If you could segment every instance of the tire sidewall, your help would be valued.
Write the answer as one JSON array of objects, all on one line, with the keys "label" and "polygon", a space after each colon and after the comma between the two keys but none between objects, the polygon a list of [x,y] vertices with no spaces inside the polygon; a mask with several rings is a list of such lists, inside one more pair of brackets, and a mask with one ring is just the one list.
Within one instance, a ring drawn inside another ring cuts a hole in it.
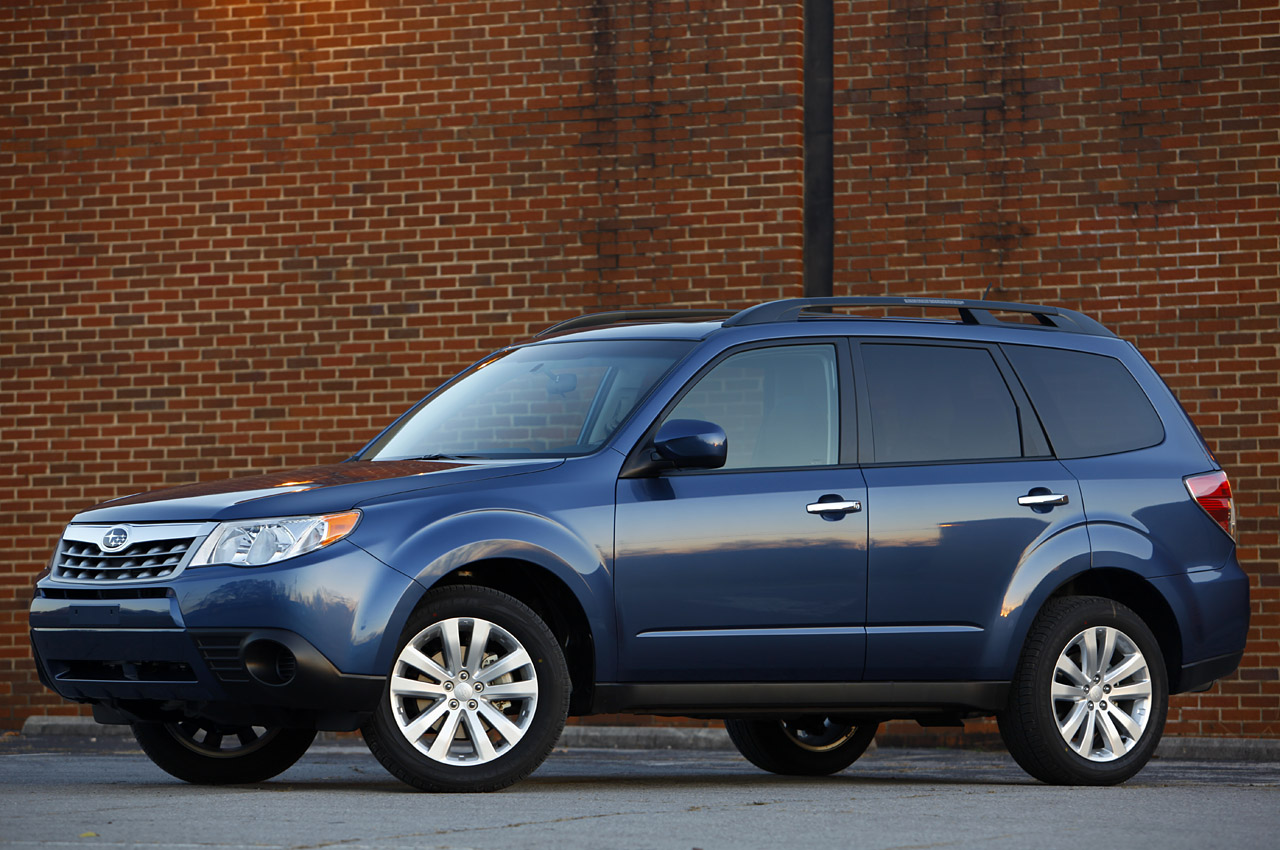
[{"label": "tire sidewall", "polygon": [[165,772],[186,782],[205,785],[250,784],[267,780],[285,771],[300,759],[315,738],[316,730],[287,728],[275,730],[272,738],[262,747],[240,755],[220,755],[206,754],[184,742],[179,733],[172,730],[169,724],[145,722],[132,724],[134,736],[146,755]]},{"label": "tire sidewall", "polygon": [[817,751],[805,749],[786,733],[779,719],[757,720],[729,720],[725,723],[731,740],[742,755],[761,769],[781,775],[808,776],[822,776],[837,773],[847,768],[863,754],[870,745],[878,729],[878,722],[849,723],[854,732],[849,739],[829,750]]},{"label": "tire sidewall", "polygon": [[[1049,757],[1078,784],[1112,784],[1126,780],[1140,770],[1150,758],[1161,737],[1168,707],[1168,687],[1163,655],[1152,633],[1138,616],[1126,607],[1104,599],[1096,599],[1070,611],[1053,624],[1046,634],[1046,651],[1037,659],[1032,672],[1032,708],[1037,726],[1044,730]],[[1085,629],[1105,626],[1114,628],[1128,636],[1136,644],[1146,660],[1152,688],[1149,719],[1141,738],[1124,756],[1108,762],[1093,762],[1073,751],[1059,731],[1050,696],[1057,660],[1069,642]]]},{"label": "tire sidewall", "polygon": [[[561,735],[567,713],[569,688],[567,665],[552,633],[531,609],[508,595],[482,588],[453,588],[436,592],[411,617],[400,636],[384,690],[365,735],[376,755],[402,780],[423,789],[437,791],[467,791],[496,790],[524,778],[543,761]],[[396,721],[390,694],[390,677],[406,644],[429,626],[451,618],[482,618],[501,626],[519,641],[531,658],[538,685],[538,696],[534,716],[522,738],[508,750],[488,763],[475,765],[449,765],[433,760],[405,738]]]}]

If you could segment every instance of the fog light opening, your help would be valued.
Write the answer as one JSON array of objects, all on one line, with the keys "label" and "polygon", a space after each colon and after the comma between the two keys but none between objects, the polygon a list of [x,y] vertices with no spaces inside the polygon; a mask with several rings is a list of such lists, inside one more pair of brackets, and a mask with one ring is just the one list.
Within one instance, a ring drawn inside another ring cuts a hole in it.
[{"label": "fog light opening", "polygon": [[286,646],[271,640],[254,640],[244,648],[244,661],[246,669],[255,680],[267,685],[280,686],[288,684],[295,678],[297,670],[297,661],[295,656]]}]

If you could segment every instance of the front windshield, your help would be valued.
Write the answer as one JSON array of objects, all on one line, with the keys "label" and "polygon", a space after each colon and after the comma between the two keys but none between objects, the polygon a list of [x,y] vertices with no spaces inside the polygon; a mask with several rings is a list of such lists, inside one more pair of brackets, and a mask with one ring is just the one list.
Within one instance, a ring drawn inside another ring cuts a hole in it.
[{"label": "front windshield", "polygon": [[616,340],[546,343],[509,350],[483,362],[411,412],[361,456],[365,460],[393,460],[415,458],[510,458],[532,456],[573,456],[591,453],[606,442],[655,383],[694,345],[690,342],[675,340]]}]

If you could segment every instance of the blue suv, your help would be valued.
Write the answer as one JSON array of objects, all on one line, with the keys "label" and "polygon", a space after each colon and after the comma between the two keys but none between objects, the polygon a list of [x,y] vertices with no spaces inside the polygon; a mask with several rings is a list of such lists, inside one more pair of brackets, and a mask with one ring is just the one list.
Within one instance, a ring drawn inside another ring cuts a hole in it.
[{"label": "blue suv", "polygon": [[[131,725],[147,756],[170,774],[197,783],[259,782],[293,765],[320,730],[361,730],[373,754],[399,779],[435,791],[494,791],[524,778],[546,758],[569,715],[628,712],[724,719],[733,742],[758,767],[781,774],[831,774],[852,764],[887,718],[911,718],[933,726],[994,714],[1013,758],[1033,776],[1051,784],[1113,784],[1131,777],[1149,760],[1164,727],[1169,694],[1207,688],[1239,664],[1249,623],[1248,580],[1236,561],[1230,483],[1174,397],[1134,347],[1083,314],[1052,307],[948,299],[815,298],[768,302],[740,312],[613,312],[576,318],[485,358],[432,393],[344,463],[127,496],[77,514],[38,581],[29,621],[41,680],[64,698],[90,704],[98,722]],[[835,308],[936,307],[928,319],[838,314]]]}]

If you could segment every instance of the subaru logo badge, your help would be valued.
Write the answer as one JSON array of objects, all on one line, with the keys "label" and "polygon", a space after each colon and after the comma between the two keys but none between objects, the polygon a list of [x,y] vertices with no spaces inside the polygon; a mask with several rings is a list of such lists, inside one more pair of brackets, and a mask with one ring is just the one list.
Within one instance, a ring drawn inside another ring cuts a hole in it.
[{"label": "subaru logo badge", "polygon": [[127,545],[129,537],[128,528],[118,526],[110,529],[102,538],[101,548],[105,551],[116,551]]}]

